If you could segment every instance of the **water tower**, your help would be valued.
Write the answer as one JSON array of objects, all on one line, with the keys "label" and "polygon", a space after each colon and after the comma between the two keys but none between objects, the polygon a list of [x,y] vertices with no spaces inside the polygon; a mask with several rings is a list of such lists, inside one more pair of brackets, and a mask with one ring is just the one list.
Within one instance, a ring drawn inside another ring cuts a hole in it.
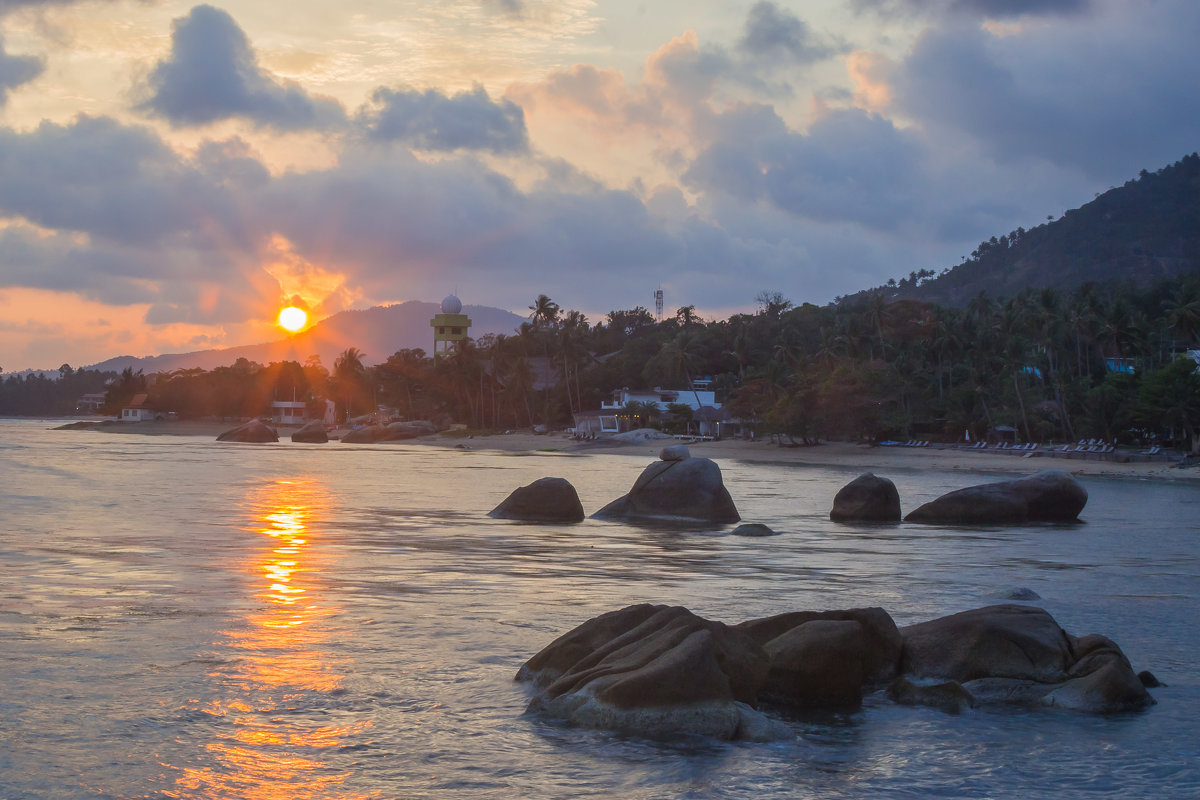
[{"label": "water tower", "polygon": [[433,354],[435,362],[440,355],[448,354],[457,348],[457,343],[469,338],[469,328],[472,321],[462,311],[462,304],[458,297],[452,294],[444,298],[441,304],[441,313],[435,315],[430,323],[434,330],[434,345]]}]

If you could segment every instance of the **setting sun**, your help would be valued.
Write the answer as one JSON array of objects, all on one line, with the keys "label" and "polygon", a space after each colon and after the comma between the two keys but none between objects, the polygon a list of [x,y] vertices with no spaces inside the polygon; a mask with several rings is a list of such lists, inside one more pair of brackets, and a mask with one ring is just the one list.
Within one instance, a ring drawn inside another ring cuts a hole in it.
[{"label": "setting sun", "polygon": [[284,329],[294,333],[303,329],[308,319],[308,314],[301,308],[294,306],[290,306],[280,311],[277,320],[277,324]]}]

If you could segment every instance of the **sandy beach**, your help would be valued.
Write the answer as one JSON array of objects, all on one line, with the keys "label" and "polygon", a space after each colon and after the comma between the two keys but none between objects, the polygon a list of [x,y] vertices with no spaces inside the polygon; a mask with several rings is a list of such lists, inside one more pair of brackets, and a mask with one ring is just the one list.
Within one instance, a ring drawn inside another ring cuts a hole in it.
[{"label": "sandy beach", "polygon": [[[1200,482],[1200,468],[1177,468],[1177,459],[1123,462],[1098,456],[1064,457],[1041,451],[1026,453],[974,451],[936,443],[924,448],[881,447],[841,442],[825,442],[815,446],[789,447],[762,441],[731,440],[685,442],[693,454],[718,460],[731,459],[763,463],[848,467],[885,474],[890,469],[918,470],[932,469],[1004,474],[1027,474],[1045,469],[1062,469],[1078,476],[1102,476],[1141,479]],[[649,461],[657,458],[661,448],[676,441],[668,439],[626,443],[611,439],[578,442],[565,433],[535,434],[526,431],[500,434],[468,436],[441,434],[406,440],[402,444],[476,450],[499,450],[504,452],[644,455]],[[77,428],[111,433],[162,436],[202,436],[215,438],[238,423],[202,421],[168,421],[125,423],[110,421],[77,423]],[[280,439],[286,439],[294,428],[280,427]]]}]

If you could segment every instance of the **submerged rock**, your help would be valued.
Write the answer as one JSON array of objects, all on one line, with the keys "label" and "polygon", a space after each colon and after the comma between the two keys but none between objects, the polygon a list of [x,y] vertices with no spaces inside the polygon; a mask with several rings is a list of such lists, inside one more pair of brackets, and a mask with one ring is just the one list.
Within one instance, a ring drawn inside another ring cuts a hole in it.
[{"label": "submerged rock", "polygon": [[761,523],[743,523],[735,528],[730,535],[750,537],[767,537],[777,535],[777,532],[766,525]]},{"label": "submerged rock", "polygon": [[1087,503],[1087,491],[1070,474],[1060,470],[1046,470],[1021,479],[974,486],[950,492],[917,508],[905,517],[905,521],[940,524],[980,524],[1021,523],[1031,521],[1063,522],[1076,519]]},{"label": "submerged rock", "polygon": [[900,705],[918,705],[932,707],[949,713],[958,714],[975,707],[977,703],[974,697],[959,682],[951,681],[934,684],[918,684],[902,676],[891,683],[887,690],[887,698]]},{"label": "submerged rock", "polygon": [[862,682],[877,684],[891,680],[898,672],[903,644],[900,632],[889,614],[883,608],[872,607],[840,610],[790,612],[769,617],[741,622],[737,627],[765,646],[816,622],[853,622],[861,628],[862,639],[859,647],[846,657],[847,662],[854,662],[848,668],[860,673]]},{"label": "submerged rock", "polygon": [[437,428],[433,423],[425,420],[413,420],[411,421],[399,421],[390,423],[384,426],[384,430],[378,441],[401,441],[437,433]]},{"label": "submerged rock", "polygon": [[370,425],[353,429],[342,435],[340,441],[343,443],[374,443],[382,440],[387,433],[387,429],[383,426],[377,425]]},{"label": "submerged rock", "polygon": [[257,418],[235,428],[222,433],[217,437],[217,441],[230,442],[265,443],[278,441],[277,431]]},{"label": "submerged rock", "polygon": [[320,420],[312,420],[291,434],[291,441],[299,443],[327,443],[329,439],[325,424]]},{"label": "submerged rock", "polygon": [[837,522],[856,521],[881,522],[899,522],[901,518],[901,506],[897,488],[891,480],[867,472],[841,488],[835,496],[833,507],[830,513],[830,519]]},{"label": "submerged rock", "polygon": [[547,523],[579,522],[584,519],[584,511],[576,490],[571,483],[562,478],[545,477],[517,489],[488,514],[494,518]]},{"label": "submerged rock", "polygon": [[682,520],[715,523],[730,523],[740,521],[740,516],[723,482],[720,469],[715,462],[706,458],[688,458],[683,460],[655,462],[646,467],[628,494],[608,504],[594,514],[593,518],[616,520]]}]

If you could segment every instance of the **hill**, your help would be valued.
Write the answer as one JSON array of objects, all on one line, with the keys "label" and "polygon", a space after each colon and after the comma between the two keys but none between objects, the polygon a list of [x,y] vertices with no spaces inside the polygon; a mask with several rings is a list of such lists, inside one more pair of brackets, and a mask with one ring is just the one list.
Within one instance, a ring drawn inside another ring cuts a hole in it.
[{"label": "hill", "polygon": [[1012,297],[1027,288],[1052,288],[1066,292],[1089,282],[1128,281],[1143,287],[1157,280],[1200,270],[1200,156],[1194,153],[1154,173],[1143,170],[1137,178],[1097,196],[1093,201],[1067,212],[1059,219],[1028,230],[1022,228],[984,242],[962,263],[937,275],[932,269],[910,274],[907,278],[840,299],[851,302],[881,291],[889,299],[913,299],[961,307],[982,291],[994,298]]},{"label": "hill", "polygon": [[[379,363],[398,350],[406,348],[419,348],[432,353],[432,331],[429,322],[440,309],[439,304],[417,301],[409,301],[399,304],[339,312],[295,336],[276,341],[230,348],[143,357],[121,356],[93,365],[87,369],[119,372],[127,367],[149,373],[192,368],[211,369],[232,364],[239,358],[265,364],[288,360],[303,362],[313,354],[319,355],[326,368],[332,366],[334,359],[348,347],[355,347],[364,353],[364,361],[369,364]],[[478,338],[489,333],[511,335],[525,319],[511,312],[486,306],[464,306],[463,312],[472,319],[471,336]]]}]

